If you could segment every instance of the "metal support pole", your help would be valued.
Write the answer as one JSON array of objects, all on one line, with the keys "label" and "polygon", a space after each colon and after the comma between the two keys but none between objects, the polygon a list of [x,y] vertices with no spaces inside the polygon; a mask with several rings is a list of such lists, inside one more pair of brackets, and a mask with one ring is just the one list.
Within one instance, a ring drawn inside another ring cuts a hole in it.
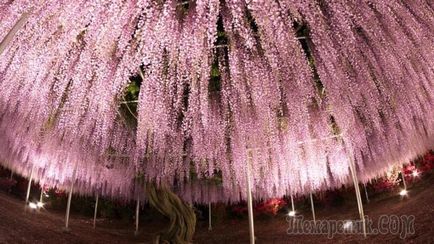
[{"label": "metal support pole", "polygon": [[351,174],[353,181],[354,184],[357,201],[360,218],[362,222],[362,225],[364,237],[366,237],[366,226],[365,222],[363,206],[361,198],[360,189],[359,187],[357,173],[356,173],[354,161],[351,155],[352,154],[347,155],[349,156],[350,163],[349,163]]},{"label": "metal support pole", "polygon": [[139,225],[139,216],[140,204],[140,200],[138,196],[137,201],[136,209],[135,224],[135,235],[138,235]]},{"label": "metal support pole", "polygon": [[76,176],[77,164],[76,164],[71,181],[70,190],[69,190],[67,206],[66,214],[65,219],[65,230],[68,231],[69,231],[69,225],[70,209],[72,197],[73,188]]},{"label": "metal support pole", "polygon": [[32,181],[33,179],[34,166],[32,166],[32,167],[29,180],[28,185],[26,196],[26,202],[25,200],[26,205],[28,204],[29,200],[30,193]]},{"label": "metal support pole", "polygon": [[292,225],[294,229],[295,221],[295,206],[294,201],[292,193],[290,196],[291,202],[291,212],[289,213],[290,215],[288,216],[292,217]]},{"label": "metal support pole", "polygon": [[364,186],[365,195],[367,203],[371,202],[370,201],[368,195],[366,184],[365,183],[363,184]]},{"label": "metal support pole", "polygon": [[211,209],[212,205],[210,201],[209,204],[209,226],[208,230],[211,231],[212,229],[212,212],[211,214],[212,207]]},{"label": "metal support pole", "polygon": [[315,211],[313,199],[312,193],[310,193],[310,195],[311,209],[313,218],[314,224],[316,224],[316,220]]},{"label": "metal support pole", "polygon": [[96,198],[95,208],[94,211],[93,226],[94,230],[96,227],[96,222],[97,212],[99,197],[99,195],[97,195]]},{"label": "metal support pole", "polygon": [[43,192],[43,187],[41,187],[41,190],[39,202],[42,203],[43,203],[43,196],[44,190]]},{"label": "metal support pole", "polygon": [[248,210],[249,228],[250,240],[250,244],[254,244],[255,243],[254,226],[253,211],[252,196],[251,187],[252,189],[251,182],[251,175],[250,177],[251,171],[251,155],[249,155],[249,161],[247,164],[247,198]]},{"label": "metal support pole", "polygon": [[11,181],[13,178],[14,172],[11,170],[10,179]]},{"label": "metal support pole", "polygon": [[403,182],[404,190],[407,190],[407,186],[405,178],[405,176],[403,168],[401,170],[401,177]]},{"label": "metal support pole", "polygon": [[68,196],[67,208],[66,212],[65,221],[65,230],[69,230],[68,227],[69,229],[69,225],[70,209],[72,196],[73,186],[73,182],[71,182],[71,184]]}]

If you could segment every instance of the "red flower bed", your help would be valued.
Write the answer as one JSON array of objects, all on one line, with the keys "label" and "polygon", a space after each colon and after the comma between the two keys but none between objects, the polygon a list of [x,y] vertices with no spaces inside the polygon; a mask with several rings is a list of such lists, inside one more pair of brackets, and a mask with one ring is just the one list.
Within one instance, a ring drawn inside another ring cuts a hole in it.
[{"label": "red flower bed", "polygon": [[[254,214],[257,215],[267,214],[268,215],[276,215],[280,209],[286,205],[287,205],[287,203],[284,199],[280,198],[273,198],[268,200],[267,200],[255,205],[254,208]],[[247,214],[247,206],[245,205],[239,205],[232,207],[232,211],[235,215],[239,215],[242,216]]]}]

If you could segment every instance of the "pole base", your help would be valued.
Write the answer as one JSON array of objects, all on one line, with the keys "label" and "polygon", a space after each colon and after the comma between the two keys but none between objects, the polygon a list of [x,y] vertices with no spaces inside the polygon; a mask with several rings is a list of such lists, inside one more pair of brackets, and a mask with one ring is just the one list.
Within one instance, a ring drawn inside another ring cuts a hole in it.
[{"label": "pole base", "polygon": [[139,231],[134,231],[134,235],[137,236],[139,235]]},{"label": "pole base", "polygon": [[71,232],[71,229],[68,227],[64,227],[63,226],[62,231],[67,233]]}]

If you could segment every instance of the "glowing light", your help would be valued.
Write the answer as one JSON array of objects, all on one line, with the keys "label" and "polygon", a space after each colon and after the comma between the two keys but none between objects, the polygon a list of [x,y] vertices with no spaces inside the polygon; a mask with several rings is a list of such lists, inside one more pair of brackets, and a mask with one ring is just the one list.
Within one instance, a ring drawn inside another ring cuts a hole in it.
[{"label": "glowing light", "polygon": [[44,205],[44,203],[42,202],[37,202],[37,204],[36,204],[38,208],[42,208]]},{"label": "glowing light", "polygon": [[293,217],[297,214],[296,213],[295,211],[290,211],[288,214],[288,216]]},{"label": "glowing light", "polygon": [[345,221],[343,225],[343,228],[346,230],[352,229],[353,225],[352,221]]},{"label": "glowing light", "polygon": [[32,202],[30,202],[29,205],[30,208],[33,209],[37,209],[38,208],[37,204],[36,204]]},{"label": "glowing light", "polygon": [[412,172],[412,176],[415,177],[419,176],[419,172],[416,170]]},{"label": "glowing light", "polygon": [[408,193],[409,192],[405,189],[404,189],[400,191],[399,195],[402,196],[406,196]]}]

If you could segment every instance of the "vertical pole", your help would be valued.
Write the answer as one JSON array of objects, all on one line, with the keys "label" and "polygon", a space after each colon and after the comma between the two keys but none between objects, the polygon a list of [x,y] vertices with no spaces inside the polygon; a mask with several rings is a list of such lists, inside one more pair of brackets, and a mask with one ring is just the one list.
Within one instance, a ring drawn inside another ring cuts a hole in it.
[{"label": "vertical pole", "polygon": [[43,192],[43,188],[41,185],[41,190],[39,202],[43,203],[43,196],[44,190]]},{"label": "vertical pole", "polygon": [[401,168],[401,176],[403,183],[404,189],[407,190],[406,179],[405,181],[405,176],[403,168]]},{"label": "vertical pole", "polygon": [[135,235],[138,235],[139,225],[139,216],[140,204],[140,200],[138,196],[137,201],[136,210],[135,225]]},{"label": "vertical pole", "polygon": [[210,201],[209,204],[209,226],[208,230],[211,231],[212,229],[212,216],[211,212],[212,208],[211,210],[212,205]]},{"label": "vertical pole", "polygon": [[363,186],[364,185],[365,196],[368,204],[370,201],[368,195],[366,184],[364,182]]},{"label": "vertical pole", "polygon": [[311,207],[312,213],[314,224],[316,224],[316,219],[314,205],[312,193],[310,193],[310,197]]},{"label": "vertical pole", "polygon": [[68,196],[67,208],[66,212],[65,221],[65,230],[68,230],[69,225],[70,209],[72,196],[73,186],[73,182],[71,182],[71,184]]},{"label": "vertical pole", "polygon": [[366,225],[365,223],[364,212],[361,197],[360,190],[359,186],[358,181],[357,173],[356,173],[354,161],[351,155],[352,154],[347,155],[349,156],[350,163],[349,163],[351,174],[353,181],[354,184],[357,201],[360,218],[362,222],[362,225],[364,237],[366,237]]},{"label": "vertical pole", "polygon": [[69,225],[70,209],[72,196],[73,188],[76,176],[77,164],[76,164],[71,181],[70,190],[69,190],[67,206],[65,221],[65,230],[68,231],[69,231]]},{"label": "vertical pole", "polygon": [[251,160],[252,156],[250,154],[249,156],[249,161],[247,164],[247,196],[248,210],[249,228],[250,240],[250,244],[255,244],[254,227],[253,210],[251,186],[251,178],[250,174]]},{"label": "vertical pole", "polygon": [[96,200],[94,212],[93,225],[94,230],[96,227],[96,220],[97,212],[99,197],[98,193],[96,196]]},{"label": "vertical pole", "polygon": [[[291,209],[294,214],[295,212],[295,206],[294,201],[292,193],[290,196],[291,200]],[[295,224],[295,220],[294,216],[290,216],[293,217],[292,220],[292,227],[293,229]]]},{"label": "vertical pole", "polygon": [[[11,183],[13,181],[13,177],[14,173],[12,169],[11,170],[10,179]],[[12,187],[10,187],[9,190],[10,193],[12,191]]]},{"label": "vertical pole", "polygon": [[25,200],[26,205],[28,204],[29,200],[30,193],[32,181],[33,180],[33,176],[34,166],[32,166],[32,167],[29,180],[28,185],[26,196],[26,202]]}]

